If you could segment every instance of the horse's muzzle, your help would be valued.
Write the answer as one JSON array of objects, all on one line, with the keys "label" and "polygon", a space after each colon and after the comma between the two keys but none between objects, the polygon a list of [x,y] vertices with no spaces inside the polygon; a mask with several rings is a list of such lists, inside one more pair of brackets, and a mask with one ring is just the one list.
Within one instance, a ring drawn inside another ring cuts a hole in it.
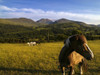
[{"label": "horse's muzzle", "polygon": [[94,55],[91,55],[86,58],[88,60],[92,60],[94,57]]}]

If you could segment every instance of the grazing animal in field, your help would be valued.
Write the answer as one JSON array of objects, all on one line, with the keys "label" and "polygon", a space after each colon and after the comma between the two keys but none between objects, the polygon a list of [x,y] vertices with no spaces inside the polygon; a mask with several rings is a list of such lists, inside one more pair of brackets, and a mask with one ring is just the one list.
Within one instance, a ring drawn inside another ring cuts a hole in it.
[{"label": "grazing animal in field", "polygon": [[36,42],[29,42],[27,43],[29,46],[33,46],[37,44]]},{"label": "grazing animal in field", "polygon": [[89,47],[87,43],[87,41],[84,35],[72,35],[74,36],[70,36],[67,40],[64,41],[64,45],[59,55],[59,58],[60,68],[62,72],[62,75],[65,75],[65,68],[67,71],[67,69],[71,70],[69,71],[69,75],[73,75],[74,73],[74,66],[77,64],[79,64],[80,74],[83,74],[83,72],[82,68],[86,57],[87,60],[92,60],[90,59],[94,58],[94,54],[93,53]]}]

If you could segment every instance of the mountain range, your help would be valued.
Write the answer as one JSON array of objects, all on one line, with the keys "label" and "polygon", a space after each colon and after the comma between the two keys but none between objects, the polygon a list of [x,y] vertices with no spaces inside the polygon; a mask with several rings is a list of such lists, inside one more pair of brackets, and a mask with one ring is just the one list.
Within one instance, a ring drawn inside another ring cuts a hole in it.
[{"label": "mountain range", "polygon": [[[44,18],[37,21],[31,20],[33,19],[23,18],[12,18],[8,19],[0,19],[0,23],[7,24],[17,25],[30,26],[36,26],[43,25],[54,24],[67,23],[74,23],[79,25],[90,26],[96,26],[92,24],[87,24],[83,22],[70,20],[64,18],[53,21],[49,19],[44,19]],[[96,25],[99,27],[100,27],[100,25]]]},{"label": "mountain range", "polygon": [[49,19],[44,19],[44,18],[37,21],[31,20],[32,19],[22,18],[11,18],[13,19],[9,18],[11,19],[0,19],[0,42],[7,42],[11,43],[22,42],[32,41],[36,41],[38,40],[43,42],[48,41],[60,41],[65,39],[69,36],[71,35],[78,34],[82,33],[87,36],[88,39],[100,39],[100,25],[97,26],[92,24],[87,24],[83,22],[70,20],[62,18],[63,19],[60,19],[53,21]]}]

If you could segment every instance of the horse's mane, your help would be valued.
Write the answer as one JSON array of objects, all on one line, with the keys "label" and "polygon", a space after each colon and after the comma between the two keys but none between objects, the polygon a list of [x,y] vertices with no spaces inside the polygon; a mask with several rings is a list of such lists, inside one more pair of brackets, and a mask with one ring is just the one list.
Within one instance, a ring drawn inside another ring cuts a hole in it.
[{"label": "horse's mane", "polygon": [[67,38],[64,42],[64,44],[69,45],[70,43],[70,41],[77,40],[78,40],[84,43],[87,43],[87,41],[84,35],[82,34],[80,35],[76,34],[78,35],[74,35]]},{"label": "horse's mane", "polygon": [[78,40],[79,40],[84,43],[87,43],[87,41],[84,35],[78,35]]}]

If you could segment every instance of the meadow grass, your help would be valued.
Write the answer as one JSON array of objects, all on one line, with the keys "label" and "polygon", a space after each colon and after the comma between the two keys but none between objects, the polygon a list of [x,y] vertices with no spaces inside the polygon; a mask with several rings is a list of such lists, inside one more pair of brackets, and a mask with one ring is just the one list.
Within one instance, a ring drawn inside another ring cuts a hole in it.
[{"label": "meadow grass", "polygon": [[[61,75],[61,73],[58,67],[59,66],[58,59],[59,54],[61,49],[63,45],[63,42],[55,42],[53,43],[42,43],[38,45],[34,46],[29,46],[26,44],[7,44],[9,43],[0,44],[0,75]],[[89,64],[88,69],[88,71],[83,75],[99,75],[100,73],[100,50],[99,52],[100,46],[100,40],[97,40],[93,41],[89,41],[89,45],[91,49],[94,52],[95,58],[91,61],[86,62]],[[78,67],[76,65],[75,70],[76,68],[75,72],[76,70],[76,75],[79,73]]]}]

